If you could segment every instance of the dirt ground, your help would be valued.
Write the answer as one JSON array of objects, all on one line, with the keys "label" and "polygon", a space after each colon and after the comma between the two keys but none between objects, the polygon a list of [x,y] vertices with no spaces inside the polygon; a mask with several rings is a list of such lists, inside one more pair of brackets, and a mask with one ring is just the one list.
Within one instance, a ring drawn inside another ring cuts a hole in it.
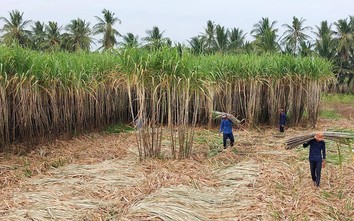
[{"label": "dirt ground", "polygon": [[[196,133],[194,150],[192,158],[179,161],[165,158],[147,160],[139,162],[134,132],[117,134],[97,133],[86,134],[71,140],[58,140],[49,144],[42,144],[29,153],[0,153],[0,220],[354,220],[354,159],[350,149],[345,146],[339,146],[345,161],[340,165],[337,160],[337,145],[329,142],[327,146],[328,164],[323,170],[320,189],[312,186],[307,158],[308,150],[302,148],[287,150],[283,147],[285,140],[291,137],[321,130],[346,129],[354,130],[354,106],[347,106],[336,109],[344,116],[336,120],[320,119],[317,128],[287,128],[285,135],[280,135],[275,128],[260,128],[254,131],[244,127],[235,131],[237,136],[234,148],[219,152],[222,145],[217,128],[210,129],[198,128]],[[168,152],[167,143],[163,150]]]}]

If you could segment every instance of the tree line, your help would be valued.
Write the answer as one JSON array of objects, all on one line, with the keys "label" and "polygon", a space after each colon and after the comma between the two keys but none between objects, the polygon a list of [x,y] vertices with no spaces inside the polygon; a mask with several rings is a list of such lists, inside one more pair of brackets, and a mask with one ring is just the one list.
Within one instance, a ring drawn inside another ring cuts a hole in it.
[{"label": "tree line", "polygon": [[[93,36],[98,35],[103,36],[98,41],[100,50],[109,50],[115,48],[125,48],[138,47],[156,50],[162,47],[176,47],[182,50],[189,50],[197,54],[213,54],[217,53],[224,54],[257,53],[274,53],[291,54],[295,56],[321,56],[331,61],[334,65],[334,72],[339,80],[354,91],[354,15],[331,23],[324,21],[314,28],[305,25],[306,19],[293,17],[292,24],[282,24],[285,29],[284,33],[279,33],[277,26],[277,21],[272,21],[268,18],[263,18],[254,25],[250,33],[254,40],[247,41],[245,37],[247,33],[238,28],[228,28],[209,20],[200,35],[189,38],[187,46],[177,42],[173,44],[170,38],[164,36],[164,31],[160,30],[158,26],[154,26],[151,30],[146,30],[146,36],[140,40],[139,36],[129,33],[122,35],[115,26],[122,22],[112,11],[103,8],[101,17],[95,16],[97,23],[92,26],[89,22],[78,18],[63,27],[54,21],[50,21],[46,24],[40,21],[25,20],[24,13],[17,10],[9,11],[9,17],[0,17],[0,19],[4,24],[0,30],[2,34],[0,38],[1,44],[9,45],[16,44],[36,50],[43,51],[58,51],[62,50],[71,52],[84,51],[89,51],[94,43]],[[314,39],[310,37],[311,32],[315,37]]]}]

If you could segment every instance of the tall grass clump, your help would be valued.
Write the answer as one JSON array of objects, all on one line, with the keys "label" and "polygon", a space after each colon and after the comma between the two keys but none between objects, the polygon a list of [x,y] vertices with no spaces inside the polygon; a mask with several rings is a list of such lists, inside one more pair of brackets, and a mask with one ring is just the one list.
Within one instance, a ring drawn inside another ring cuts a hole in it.
[{"label": "tall grass clump", "polygon": [[[153,51],[134,48],[104,53],[68,53],[62,52],[42,53],[19,48],[0,47],[0,69],[1,73],[0,100],[1,147],[17,141],[26,141],[50,135],[56,136],[65,133],[71,134],[99,128],[116,123],[127,123],[136,120],[141,123],[137,135],[140,158],[151,157],[158,157],[160,153],[163,133],[169,133],[173,158],[184,158],[189,156],[193,148],[194,127],[198,124],[212,125],[212,110],[227,112],[244,118],[250,126],[262,124],[277,124],[278,108],[285,108],[291,117],[290,124],[298,124],[305,110],[311,123],[315,125],[317,119],[319,102],[322,85],[332,77],[331,64],[320,58],[312,57],[293,57],[289,55],[193,55],[186,51],[181,52],[173,48],[164,48]],[[164,125],[168,130],[162,130]]]}]

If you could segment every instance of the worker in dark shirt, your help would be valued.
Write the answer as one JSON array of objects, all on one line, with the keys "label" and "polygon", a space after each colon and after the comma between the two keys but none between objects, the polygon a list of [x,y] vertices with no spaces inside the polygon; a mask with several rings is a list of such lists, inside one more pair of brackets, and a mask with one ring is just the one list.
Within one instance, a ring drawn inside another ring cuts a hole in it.
[{"label": "worker in dark shirt", "polygon": [[227,139],[230,139],[230,143],[231,147],[233,146],[234,142],[234,138],[232,130],[233,124],[233,122],[228,118],[226,114],[224,114],[223,116],[222,114],[222,119],[220,127],[220,135],[222,132],[223,136],[223,146],[225,150],[227,148],[226,143]]},{"label": "worker in dark shirt", "polygon": [[280,109],[279,120],[279,128],[280,132],[284,132],[286,120],[286,115],[284,109]]},{"label": "worker in dark shirt", "polygon": [[315,186],[319,187],[320,183],[321,175],[321,168],[325,166],[326,152],[325,146],[324,137],[323,133],[316,133],[315,138],[303,144],[303,147],[306,147],[310,145],[309,154],[309,159],[311,175],[313,181]]}]

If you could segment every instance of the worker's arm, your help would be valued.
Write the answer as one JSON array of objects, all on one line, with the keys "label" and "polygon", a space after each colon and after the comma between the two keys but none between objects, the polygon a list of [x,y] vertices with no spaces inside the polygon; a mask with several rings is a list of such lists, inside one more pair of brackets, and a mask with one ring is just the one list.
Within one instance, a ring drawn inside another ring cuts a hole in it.
[{"label": "worker's arm", "polygon": [[325,168],[326,164],[326,155],[325,142],[323,142],[322,151],[323,158],[322,163],[322,168]]},{"label": "worker's arm", "polygon": [[310,144],[312,140],[309,141],[303,144],[303,146],[304,148],[310,145]]},{"label": "worker's arm", "polygon": [[222,119],[220,126],[220,133],[222,133],[224,128],[224,121]]},{"label": "worker's arm", "polygon": [[323,142],[322,150],[322,154],[324,161],[326,158],[326,151],[325,142]]}]

